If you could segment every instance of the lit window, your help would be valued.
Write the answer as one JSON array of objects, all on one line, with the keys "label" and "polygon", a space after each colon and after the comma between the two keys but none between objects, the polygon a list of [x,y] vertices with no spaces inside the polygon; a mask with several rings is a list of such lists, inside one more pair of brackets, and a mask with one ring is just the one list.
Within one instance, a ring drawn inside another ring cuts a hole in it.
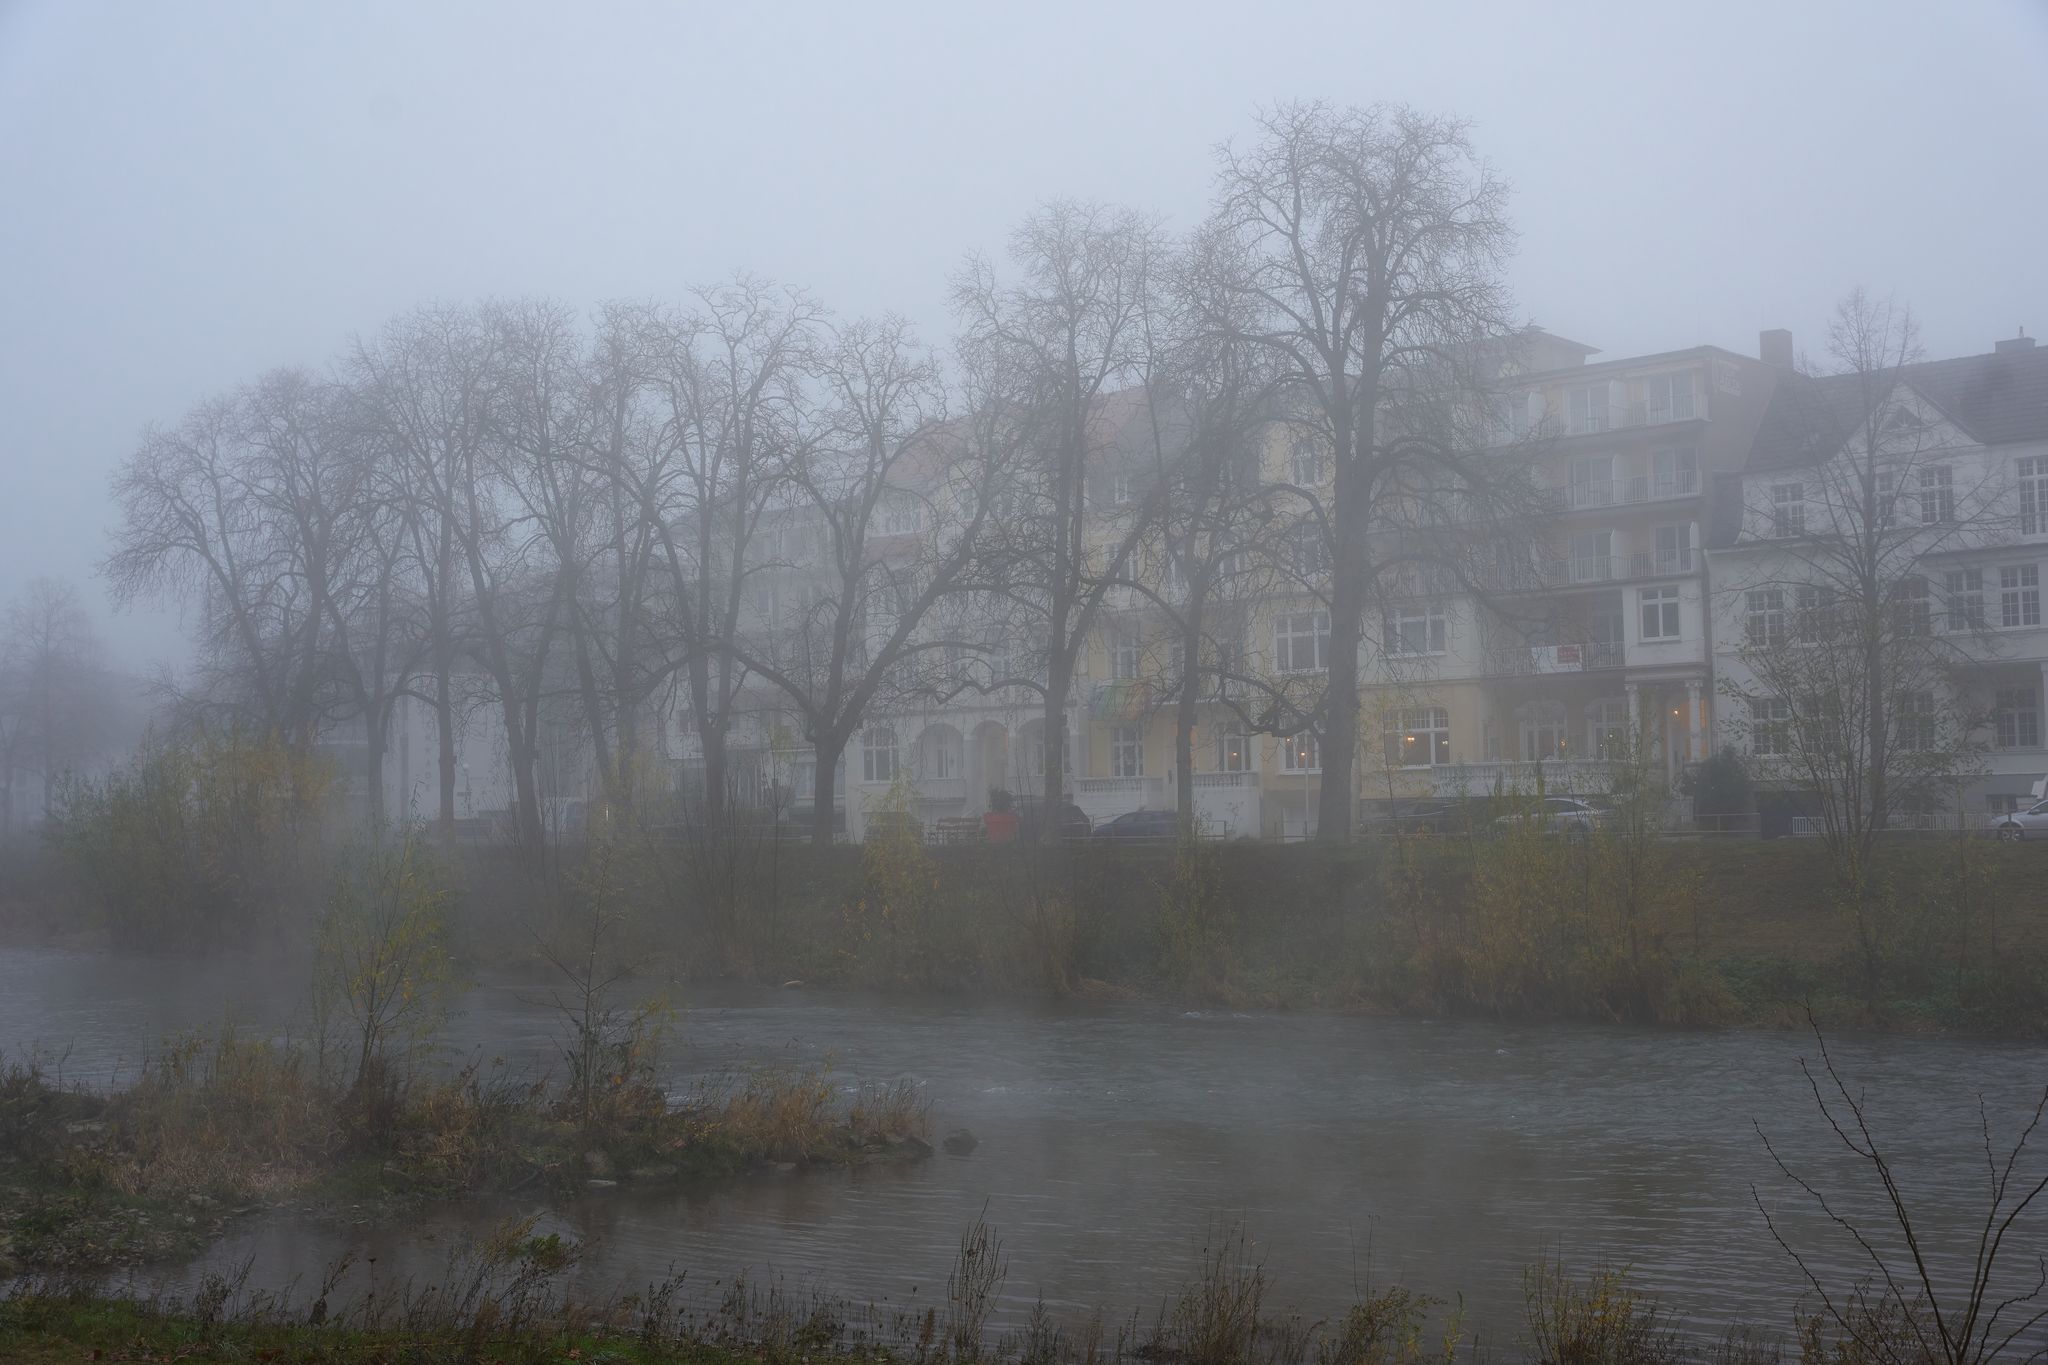
[{"label": "lit window", "polygon": [[1282,746],[1283,769],[1288,772],[1320,772],[1319,744],[1317,736],[1311,732],[1304,731],[1284,739]]},{"label": "lit window", "polygon": [[1111,756],[1113,777],[1138,777],[1143,775],[1143,743],[1141,727],[1127,724],[1115,726],[1112,733]]},{"label": "lit window", "polygon": [[1218,731],[1216,751],[1216,771],[1238,773],[1250,771],[1249,753],[1250,749],[1248,736],[1241,726],[1226,726]]},{"label": "lit window", "polygon": [[1641,638],[1645,640],[1674,640],[1680,637],[1679,591],[1676,585],[1642,589],[1640,593],[1641,623]]},{"label": "lit window", "polygon": [[1327,611],[1282,614],[1274,622],[1276,670],[1287,673],[1315,672],[1325,670],[1330,627]]},{"label": "lit window", "polygon": [[1445,766],[1450,763],[1450,727],[1447,709],[1437,707],[1423,707],[1394,712],[1388,716],[1383,729],[1389,765],[1401,767],[1422,767]]},{"label": "lit window", "polygon": [[862,766],[863,780],[867,782],[893,782],[897,774],[897,739],[892,727],[872,727],[862,733]]},{"label": "lit window", "polygon": [[2041,604],[2038,565],[2005,566],[2000,569],[2000,625],[2006,628],[2037,626],[2041,623]]}]

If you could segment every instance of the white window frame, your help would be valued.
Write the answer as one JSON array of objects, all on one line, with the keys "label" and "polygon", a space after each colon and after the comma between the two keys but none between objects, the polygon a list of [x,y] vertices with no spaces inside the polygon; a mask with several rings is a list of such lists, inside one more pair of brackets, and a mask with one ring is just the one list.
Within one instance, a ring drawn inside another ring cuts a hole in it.
[{"label": "white window frame", "polygon": [[1110,646],[1110,672],[1113,680],[1124,681],[1137,679],[1141,674],[1143,659],[1143,640],[1139,631],[1131,628],[1116,628],[1111,631]]},{"label": "white window frame", "polygon": [[1422,706],[1390,713],[1383,727],[1391,764],[1396,767],[1420,769],[1450,765],[1451,728],[1447,708],[1432,706]]},{"label": "white window frame", "polygon": [[1695,371],[1681,370],[1652,375],[1642,379],[1644,398],[1644,419],[1647,424],[1660,424],[1665,422],[1691,420],[1697,411]]},{"label": "white window frame", "polygon": [[[1329,612],[1322,610],[1295,613],[1284,613],[1275,617],[1273,629],[1275,672],[1291,674],[1326,672],[1330,630]],[[1299,655],[1304,644],[1311,661],[1305,665],[1300,663]]]},{"label": "white window frame", "polygon": [[1778,697],[1751,697],[1748,702],[1751,722],[1750,733],[1751,753],[1759,757],[1783,757],[1792,754],[1792,715],[1789,703]]},{"label": "white window frame", "polygon": [[1788,640],[1785,595],[1782,588],[1749,589],[1745,596],[1745,640],[1750,646],[1767,648],[1781,646]]},{"label": "white window frame", "polygon": [[1297,437],[1289,446],[1289,470],[1290,482],[1297,487],[1316,488],[1322,485],[1327,477],[1323,450],[1313,439]]},{"label": "white window frame", "polygon": [[1565,394],[1568,429],[1571,434],[1588,434],[1610,430],[1610,388],[1607,382],[1571,387]]},{"label": "white window frame", "polygon": [[2001,566],[1999,570],[2000,624],[2003,629],[2037,628],[2041,623],[2041,596],[2038,565],[2033,564]]},{"label": "white window frame", "polygon": [[1698,453],[1694,446],[1663,448],[1652,454],[1652,497],[1674,497],[1690,495],[1699,492]]},{"label": "white window frame", "polygon": [[1921,525],[1946,524],[1955,521],[1955,513],[1953,467],[1946,464],[1921,466],[1917,474],[1917,492]]},{"label": "white window frame", "polygon": [[1142,777],[1144,773],[1144,754],[1143,727],[1137,724],[1118,724],[1111,729],[1111,775],[1120,778]]},{"label": "white window frame", "polygon": [[[1385,651],[1389,656],[1412,657],[1443,655],[1448,652],[1448,613],[1442,605],[1420,604],[1390,608],[1386,614]],[[1415,647],[1411,647],[1410,629],[1415,631]]]},{"label": "white window frame", "polygon": [[1985,628],[1983,572],[1978,568],[1959,568],[1946,571],[1944,582],[1946,633],[1964,633]]},{"label": "white window frame", "polygon": [[1241,773],[1252,771],[1251,744],[1249,735],[1241,725],[1227,724],[1219,728],[1216,737],[1216,765],[1213,771],[1229,773]]},{"label": "white window frame", "polygon": [[1690,572],[1694,565],[1695,551],[1692,522],[1681,522],[1652,526],[1652,572],[1659,574]]},{"label": "white window frame", "polygon": [[1771,518],[1769,533],[1772,538],[1793,538],[1804,534],[1806,517],[1805,488],[1802,481],[1770,484]]},{"label": "white window frame", "polygon": [[2020,534],[2033,535],[2048,532],[2048,456],[2019,457],[2016,465]]},{"label": "white window frame", "polygon": [[1929,752],[1937,748],[1937,712],[1933,692],[1926,690],[1918,690],[1901,694],[1895,701],[1897,720],[1896,728],[1899,748],[1909,752]]},{"label": "white window frame", "polygon": [[2041,748],[2040,691],[2035,685],[2017,685],[1995,689],[1993,714],[1994,748],[2001,750],[2025,750]]},{"label": "white window frame", "polygon": [[1645,641],[1667,642],[1682,639],[1680,593],[1676,584],[1639,589],[1639,612],[1640,638]]},{"label": "white window frame", "polygon": [[899,750],[895,730],[889,726],[873,726],[863,731],[861,744],[863,781],[871,783],[889,783],[895,781],[899,766]]},{"label": "white window frame", "polygon": [[1136,501],[1135,490],[1135,479],[1128,469],[1118,469],[1111,474],[1109,502],[1114,506],[1128,506]]}]

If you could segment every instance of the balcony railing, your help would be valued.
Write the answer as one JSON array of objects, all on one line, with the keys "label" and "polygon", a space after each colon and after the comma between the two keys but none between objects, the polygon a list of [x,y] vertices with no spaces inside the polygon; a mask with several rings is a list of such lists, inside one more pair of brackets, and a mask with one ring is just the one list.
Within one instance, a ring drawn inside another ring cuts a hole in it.
[{"label": "balcony railing", "polygon": [[1538,567],[1530,587],[1590,584],[1689,572],[1695,567],[1695,552],[1688,547],[1623,555],[1580,555],[1546,561]]},{"label": "balcony railing", "polygon": [[1197,788],[1223,788],[1254,787],[1258,786],[1258,774],[1247,771],[1227,772],[1198,772],[1192,775],[1192,785]]},{"label": "balcony railing", "polygon": [[1517,675],[1571,673],[1619,668],[1625,664],[1624,648],[1621,642],[1605,641],[1536,646],[1508,646],[1499,648],[1492,653],[1493,671],[1498,674]]},{"label": "balcony railing", "polygon": [[1567,486],[1567,504],[1573,510],[1645,503],[1694,496],[1700,491],[1697,471],[1675,471],[1662,474],[1638,475],[1619,479],[1579,481]]},{"label": "balcony railing", "polygon": [[1440,766],[1426,770],[1432,793],[1439,796],[1483,796],[1496,792],[1534,792],[1540,784],[1548,795],[1599,794],[1611,791],[1616,764],[1598,759],[1561,758],[1539,762],[1521,761],[1472,762]]}]

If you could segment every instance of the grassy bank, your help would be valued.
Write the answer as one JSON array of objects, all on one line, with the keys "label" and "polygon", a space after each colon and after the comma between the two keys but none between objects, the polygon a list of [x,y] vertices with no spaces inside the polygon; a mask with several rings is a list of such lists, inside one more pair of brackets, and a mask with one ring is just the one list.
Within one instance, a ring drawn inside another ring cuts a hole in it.
[{"label": "grassy bank", "polygon": [[680,1277],[602,1303],[575,1299],[557,1289],[581,1249],[556,1237],[535,1237],[530,1221],[506,1224],[451,1259],[447,1281],[349,1290],[351,1266],[342,1262],[298,1298],[245,1292],[246,1273],[208,1276],[191,1298],[137,1301],[47,1282],[21,1285],[0,1299],[0,1344],[8,1361],[298,1361],[345,1365],[556,1365],[565,1361],[613,1365],[1134,1365],[1421,1365],[1425,1362],[1524,1361],[1563,1365],[1916,1365],[1920,1362],[2026,1360],[2031,1339],[2014,1333],[2011,1313],[1953,1357],[1928,1347],[1939,1335],[1929,1301],[1907,1289],[1891,1295],[1847,1293],[1819,1314],[1760,1304],[1758,1318],[1784,1326],[1678,1324],[1618,1270],[1573,1275],[1562,1263],[1539,1263],[1524,1274],[1519,1330],[1487,1341],[1466,1330],[1466,1305],[1398,1286],[1365,1285],[1349,1308],[1318,1319],[1290,1310],[1241,1235],[1225,1237],[1204,1254],[1196,1277],[1147,1311],[1059,1323],[1041,1305],[1023,1328],[999,1335],[989,1322],[1008,1275],[999,1240],[982,1224],[965,1234],[942,1300],[923,1310],[883,1309],[753,1287],[737,1276],[708,1308],[685,1307]]},{"label": "grassy bank", "polygon": [[405,1076],[380,1067],[347,1083],[324,1078],[313,1057],[298,1047],[239,1039],[231,1033],[209,1041],[191,1040],[163,1050],[132,1087],[106,1096],[60,1086],[32,1064],[15,1064],[0,1073],[0,1273],[72,1271],[164,1259],[206,1246],[232,1218],[268,1205],[397,1207],[410,1200],[494,1189],[548,1194],[596,1185],[699,1182],[769,1163],[843,1163],[916,1159],[927,1154],[924,1100],[911,1088],[873,1089],[844,1102],[814,1073],[764,1073],[735,1078],[674,1104],[654,1086],[647,1068],[607,1075],[593,1098],[571,1086],[505,1077],[501,1068],[471,1067],[452,1077]]},{"label": "grassy bank", "polygon": [[[2048,1032],[2048,857],[2037,847],[1904,839],[1885,851],[1881,886],[1859,912],[1843,906],[1815,841],[1671,842],[1631,850],[1606,840],[1447,838],[1343,846],[1247,844],[1035,850],[999,846],[754,849],[708,873],[701,857],[661,845],[606,853],[631,868],[627,901],[636,956],[684,980],[722,977],[913,990],[1075,993],[1255,1007],[1778,1026],[1803,1021],[1809,1007],[1828,1026],[2038,1037]],[[504,922],[545,912],[548,878],[573,876],[579,851],[538,880],[498,852],[465,854],[457,950],[472,958],[509,964]]]}]

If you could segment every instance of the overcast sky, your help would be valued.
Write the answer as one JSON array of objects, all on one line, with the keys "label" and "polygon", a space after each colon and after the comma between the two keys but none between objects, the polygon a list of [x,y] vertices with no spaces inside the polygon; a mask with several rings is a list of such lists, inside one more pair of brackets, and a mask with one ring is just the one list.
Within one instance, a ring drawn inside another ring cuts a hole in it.
[{"label": "overcast sky", "polygon": [[[664,296],[743,267],[806,286],[846,313],[896,308],[943,338],[945,276],[969,248],[1000,249],[1008,228],[1037,201],[1060,194],[1125,201],[1187,227],[1205,205],[1216,141],[1242,134],[1257,106],[1286,98],[1397,99],[1470,117],[1479,149],[1511,180],[1521,244],[1510,278],[1525,317],[1617,356],[1708,342],[1753,353],[1759,328],[1786,325],[1814,350],[1832,302],[1859,281],[1914,305],[1931,355],[1978,353],[2020,326],[2048,329],[2048,0],[1532,3],[938,4],[310,4],[0,2],[0,597],[40,572],[73,577],[101,604],[95,572],[110,518],[105,484],[142,427],[277,364],[322,364],[355,332],[430,298],[542,292],[581,304],[617,295]],[[130,614],[105,621],[118,657],[136,666],[176,648],[175,620]]]}]

